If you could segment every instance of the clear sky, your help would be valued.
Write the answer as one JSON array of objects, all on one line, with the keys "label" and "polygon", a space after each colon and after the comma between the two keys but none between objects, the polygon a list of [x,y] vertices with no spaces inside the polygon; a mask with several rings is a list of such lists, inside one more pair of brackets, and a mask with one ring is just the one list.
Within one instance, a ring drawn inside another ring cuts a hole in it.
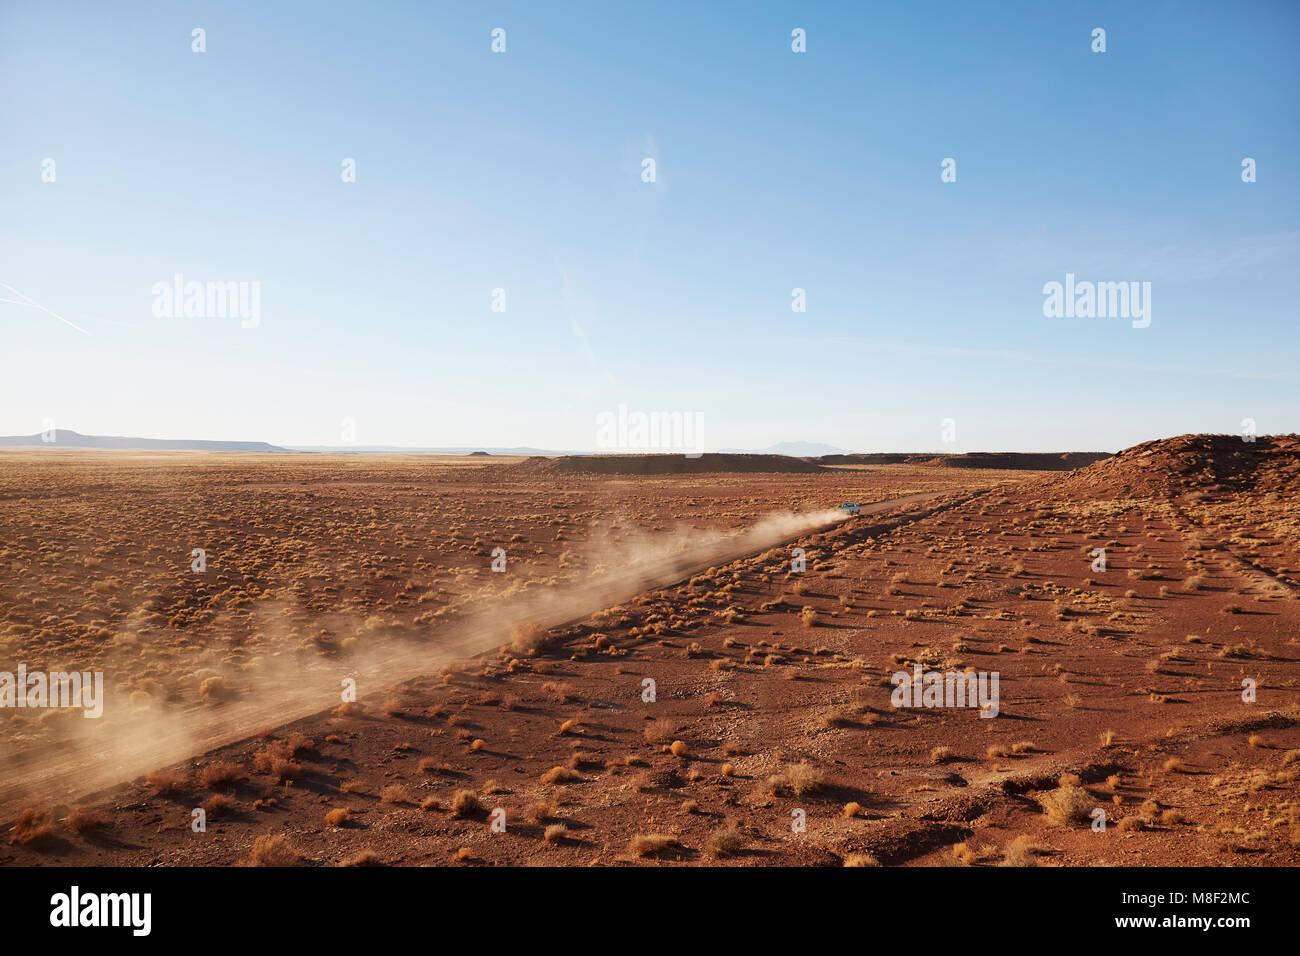
[{"label": "clear sky", "polygon": [[[1261,433],[1300,430],[1300,5],[1293,3],[570,3],[0,2],[0,284],[0,373],[0,434],[33,434],[45,419],[84,433],[336,445],[348,417],[361,444],[596,447],[596,415],[618,408],[700,414],[708,449],[815,440],[854,450],[1109,450],[1181,432],[1236,432],[1251,417]],[[1127,318],[1044,317],[1044,285],[1069,273],[1081,280],[1151,282],[1150,327],[1135,330]],[[180,273],[187,281],[260,283],[260,320],[155,315],[154,287]],[[941,160],[955,158],[957,182],[941,182]],[[942,419],[954,419],[957,442],[941,444]],[[806,54],[791,51],[792,29],[806,30]],[[807,312],[792,312],[792,289],[806,289]],[[1242,182],[1242,158],[1255,159],[1257,182]],[[506,52],[491,52],[493,28],[506,30]],[[192,29],[206,30],[206,53],[192,52]],[[656,181],[642,182],[643,158],[656,159]],[[1106,53],[1092,52],[1095,27],[1106,29]],[[344,159],[356,160],[356,182],[341,181]],[[505,290],[505,312],[491,311],[496,288]]]}]

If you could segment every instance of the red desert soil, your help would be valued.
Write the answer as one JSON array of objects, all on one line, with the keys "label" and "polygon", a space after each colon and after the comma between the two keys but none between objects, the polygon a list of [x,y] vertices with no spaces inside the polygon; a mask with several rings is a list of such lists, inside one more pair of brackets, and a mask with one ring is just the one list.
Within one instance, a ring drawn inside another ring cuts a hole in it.
[{"label": "red desert soil", "polygon": [[[3,864],[226,865],[244,862],[561,865],[611,864],[1278,865],[1300,863],[1299,520],[1294,436],[1242,440],[1194,435],[1145,445],[1067,475],[908,465],[839,466],[808,474],[551,475],[532,473],[518,459],[14,452],[0,460],[0,670],[102,669],[109,692],[103,719],[85,721],[77,711],[2,710],[0,815],[14,825],[0,851]],[[999,716],[986,720],[975,708],[894,708],[889,675],[913,667],[1000,674]],[[127,782],[51,769],[102,765],[107,753]],[[880,505],[852,521],[825,513],[844,499]],[[338,674],[357,675],[358,704],[340,704]],[[190,571],[191,549],[207,549],[207,572]],[[207,832],[190,829],[195,807],[206,807]],[[506,549],[507,571],[490,571],[495,547]],[[1088,826],[1096,808],[1107,813],[1104,833]],[[803,548],[806,572],[792,571],[793,548]],[[237,728],[265,714],[257,733]]]}]

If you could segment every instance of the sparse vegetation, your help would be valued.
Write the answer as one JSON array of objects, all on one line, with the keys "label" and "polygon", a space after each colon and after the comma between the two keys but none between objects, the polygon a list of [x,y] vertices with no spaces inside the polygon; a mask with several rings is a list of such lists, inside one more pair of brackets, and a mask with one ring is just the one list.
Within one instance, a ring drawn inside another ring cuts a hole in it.
[{"label": "sparse vegetation", "polygon": [[303,862],[301,854],[293,848],[283,834],[267,834],[256,838],[249,856],[240,865],[255,867],[287,867],[296,866]]},{"label": "sparse vegetation", "polygon": [[662,834],[638,834],[632,838],[629,844],[630,853],[638,857],[647,857],[660,855],[676,845],[677,841],[675,837]]},{"label": "sparse vegetation", "polygon": [[1044,795],[1040,800],[1046,815],[1053,824],[1064,826],[1074,825],[1089,821],[1091,813],[1097,803],[1082,787],[1075,785],[1061,787]]},{"label": "sparse vegetation", "polygon": [[774,795],[783,796],[787,795],[800,796],[815,793],[824,786],[824,779],[818,770],[808,762],[804,761],[796,764],[787,764],[783,771],[769,778],[769,787]]}]

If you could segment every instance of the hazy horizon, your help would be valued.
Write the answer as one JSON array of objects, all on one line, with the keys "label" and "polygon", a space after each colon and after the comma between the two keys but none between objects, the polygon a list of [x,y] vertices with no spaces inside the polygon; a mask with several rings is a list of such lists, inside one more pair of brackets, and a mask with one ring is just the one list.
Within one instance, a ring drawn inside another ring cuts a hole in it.
[{"label": "hazy horizon", "polygon": [[[381,453],[389,452],[469,454],[477,450],[500,454],[519,453],[536,453],[552,455],[651,454],[681,454],[656,449],[614,448],[552,448],[535,444],[504,446],[479,443],[402,445],[386,443],[324,444],[305,442],[277,442],[249,436],[204,437],[172,435],[93,434],[61,426],[57,431],[67,431],[81,437],[159,442],[196,442],[227,444],[265,444],[281,450],[295,452]],[[838,454],[924,454],[1007,453],[1045,454],[1056,453],[1100,453],[1115,454],[1129,448],[1082,448],[1068,447],[1033,449],[1006,447],[972,448],[956,451],[947,446],[904,448],[866,447],[846,448],[800,439],[790,439],[759,448],[707,447],[704,452],[710,454],[779,454],[808,457]],[[43,447],[58,451],[60,441],[57,437],[52,441],[41,441],[22,446],[0,446],[13,448]],[[0,435],[0,441],[18,438],[40,437],[41,432],[24,435]],[[1136,444],[1178,437],[1178,435],[1155,435]],[[1268,437],[1269,433],[1257,433],[1257,437]],[[120,450],[135,450],[129,445]],[[1236,434],[1228,431],[1213,434]],[[804,450],[796,446],[810,446]]]}]

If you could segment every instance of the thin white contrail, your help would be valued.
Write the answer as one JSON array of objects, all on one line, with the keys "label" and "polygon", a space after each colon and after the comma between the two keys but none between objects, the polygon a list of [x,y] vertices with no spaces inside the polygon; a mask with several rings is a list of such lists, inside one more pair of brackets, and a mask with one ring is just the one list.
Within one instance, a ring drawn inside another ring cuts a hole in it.
[{"label": "thin white contrail", "polygon": [[11,299],[0,298],[0,302],[5,302],[22,306],[37,308],[80,332],[88,337],[91,333],[32,299],[8,284],[0,282],[0,287],[20,297],[22,301]]}]

